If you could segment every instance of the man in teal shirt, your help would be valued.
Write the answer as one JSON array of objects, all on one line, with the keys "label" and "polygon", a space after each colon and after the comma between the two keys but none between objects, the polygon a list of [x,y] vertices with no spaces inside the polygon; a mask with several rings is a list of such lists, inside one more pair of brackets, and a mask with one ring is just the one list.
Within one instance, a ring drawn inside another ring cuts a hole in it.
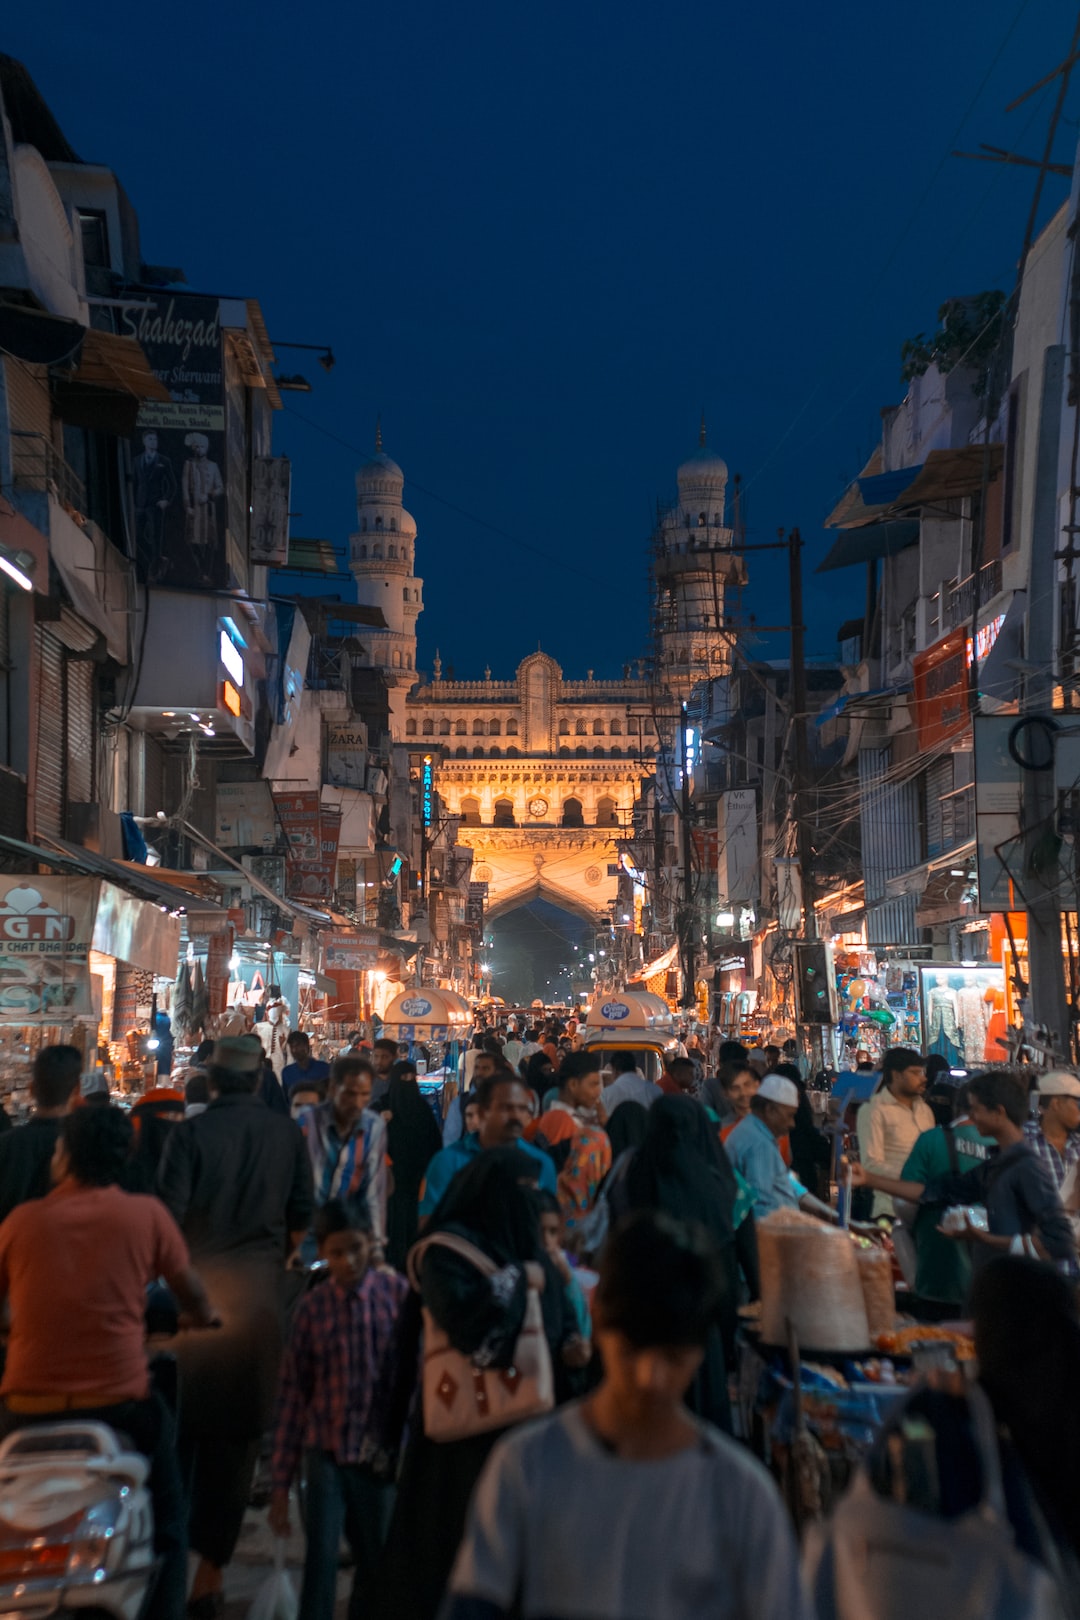
[{"label": "man in teal shirt", "polygon": [[505,1072],[499,1072],[479,1084],[474,1092],[479,1114],[479,1125],[476,1131],[440,1151],[431,1161],[421,1192],[419,1211],[422,1220],[430,1216],[455,1175],[470,1163],[474,1156],[485,1149],[512,1146],[536,1162],[540,1188],[555,1194],[557,1187],[554,1163],[547,1153],[524,1140],[523,1133],[531,1118],[528,1094],[523,1084]]},{"label": "man in teal shirt", "polygon": [[[944,1319],[955,1314],[965,1306],[973,1268],[967,1244],[955,1240],[939,1232],[942,1207],[919,1205],[911,1228],[916,1248],[915,1294],[925,1317]],[[981,1136],[966,1113],[966,1090],[960,1090],[957,1101],[958,1114],[949,1126],[934,1128],[918,1137],[902,1170],[901,1180],[925,1183],[942,1176],[965,1173],[987,1158],[996,1144],[992,1139]]]}]

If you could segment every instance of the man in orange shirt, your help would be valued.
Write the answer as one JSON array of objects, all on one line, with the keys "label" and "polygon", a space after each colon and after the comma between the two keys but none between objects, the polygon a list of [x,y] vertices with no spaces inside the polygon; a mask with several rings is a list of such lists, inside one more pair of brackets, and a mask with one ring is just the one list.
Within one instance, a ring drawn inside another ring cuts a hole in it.
[{"label": "man in orange shirt", "polygon": [[129,1120],[113,1108],[78,1109],[64,1118],[53,1161],[53,1190],[43,1199],[19,1206],[0,1226],[0,1297],[11,1304],[11,1332],[0,1398],[0,1436],[29,1424],[77,1419],[103,1421],[124,1434],[148,1459],[160,1572],[146,1612],[146,1620],[183,1620],[186,1583],[185,1509],[176,1452],[174,1414],[152,1388],[145,1349],[146,1288],[161,1276],[195,1325],[212,1326],[216,1320],[176,1223],[157,1198],[123,1192],[117,1184],[130,1154],[133,1135]]},{"label": "man in orange shirt", "polygon": [[527,1139],[550,1154],[558,1172],[557,1194],[569,1232],[578,1226],[592,1208],[613,1160],[610,1140],[597,1121],[603,1087],[600,1072],[600,1058],[594,1051],[568,1054],[559,1072],[559,1096],[545,1112],[524,1131]]}]

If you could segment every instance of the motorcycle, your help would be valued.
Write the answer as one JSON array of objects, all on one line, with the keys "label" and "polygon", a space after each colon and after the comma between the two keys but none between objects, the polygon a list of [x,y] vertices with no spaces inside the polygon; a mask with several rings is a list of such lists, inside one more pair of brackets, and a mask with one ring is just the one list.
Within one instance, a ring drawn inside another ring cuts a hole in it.
[{"label": "motorcycle", "polygon": [[0,1445],[0,1613],[8,1620],[17,1616],[37,1620],[56,1615],[77,1615],[87,1620],[138,1620],[156,1576],[152,1506],[147,1483],[149,1465],[145,1457],[124,1448],[114,1431],[100,1422],[67,1420],[27,1427],[10,1434]]}]

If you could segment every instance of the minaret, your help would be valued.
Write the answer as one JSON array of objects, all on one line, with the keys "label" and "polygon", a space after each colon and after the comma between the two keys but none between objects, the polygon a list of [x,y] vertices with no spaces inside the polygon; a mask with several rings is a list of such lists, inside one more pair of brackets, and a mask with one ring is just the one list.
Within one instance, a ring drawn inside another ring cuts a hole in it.
[{"label": "minaret", "polygon": [[703,410],[699,430],[699,446],[677,470],[678,502],[661,516],[653,538],[656,679],[680,702],[702,681],[730,674],[732,634],[724,629],[731,606],[726,604],[729,590],[746,582],[743,557],[733,552],[734,530],[724,524],[728,467],[721,457],[707,448],[706,422]]},{"label": "minaret", "polygon": [[380,609],[386,622],[386,629],[366,629],[361,633],[374,665],[384,670],[390,690],[391,729],[395,737],[404,734],[405,699],[416,680],[416,621],[422,609],[422,580],[414,575],[416,530],[415,521],[402,505],[404,476],[399,466],[382,450],[381,417],[376,423],[375,452],[356,473],[358,529],[350,538],[350,567],[357,581],[358,604]]}]

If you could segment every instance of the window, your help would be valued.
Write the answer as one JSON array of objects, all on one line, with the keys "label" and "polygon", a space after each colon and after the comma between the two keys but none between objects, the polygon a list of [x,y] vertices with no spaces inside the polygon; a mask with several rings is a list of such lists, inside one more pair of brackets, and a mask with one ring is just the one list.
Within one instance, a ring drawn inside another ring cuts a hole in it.
[{"label": "window", "polygon": [[712,656],[713,663],[720,664],[723,662],[723,650],[718,647],[713,649]]},{"label": "window", "polygon": [[360,559],[366,559],[367,555],[367,548],[365,544],[361,544],[358,549],[358,555]]},{"label": "window", "polygon": [[495,800],[493,822],[494,827],[512,827],[516,825],[512,800],[505,798]]},{"label": "window", "polygon": [[405,654],[405,665],[407,669],[411,671],[413,668],[413,656],[410,652]]},{"label": "window", "polygon": [[477,758],[482,758],[484,755],[484,749],[481,747],[474,747],[472,751],[472,757]]},{"label": "window", "polygon": [[388,558],[396,560],[397,552],[396,546],[392,543],[388,545],[387,552]]},{"label": "window", "polygon": [[381,559],[383,555],[383,549],[381,544],[375,544],[372,549],[372,556],[377,559]]},{"label": "window", "polygon": [[473,721],[472,730],[473,736],[480,736],[485,735],[486,730],[484,722],[479,719]]},{"label": "window", "polygon": [[403,601],[408,602],[410,598],[410,593],[408,588],[403,588]]},{"label": "window", "polygon": [[507,735],[518,735],[519,729],[517,720],[513,718],[509,718],[507,723],[506,732]]},{"label": "window", "polygon": [[584,822],[582,804],[580,800],[575,797],[570,797],[563,801],[561,823],[565,827],[584,827]]},{"label": "window", "polygon": [[570,757],[570,749],[566,745],[558,748],[558,756],[561,758],[566,758]]},{"label": "window", "polygon": [[622,730],[621,721],[617,719],[613,719],[610,724],[609,730],[611,736],[622,735]]},{"label": "window", "polygon": [[617,826],[618,822],[615,800],[609,796],[603,796],[597,801],[596,825],[602,827]]},{"label": "window", "polygon": [[495,758],[502,757],[502,751],[500,747],[494,746],[489,749],[489,756]]},{"label": "window", "polygon": [[490,722],[488,730],[489,735],[496,736],[501,735],[501,723],[497,719]]},{"label": "window", "polygon": [[366,532],[367,528],[367,520],[365,516],[361,521],[361,528],[362,532]]},{"label": "window", "polygon": [[609,750],[609,752],[612,757],[621,758],[623,752],[620,747],[614,747]]},{"label": "window", "polygon": [[593,748],[593,756],[596,758],[602,758],[604,755],[604,748],[599,746]]},{"label": "window", "polygon": [[406,721],[406,736],[417,736],[417,724],[415,719],[411,718]]},{"label": "window", "polygon": [[466,723],[460,720],[455,723],[454,732],[455,735],[462,736],[466,735]]},{"label": "window", "polygon": [[575,749],[575,757],[581,758],[583,759],[587,757],[587,750],[584,746],[580,746]]},{"label": "window", "polygon": [[514,746],[508,746],[506,751],[507,757],[511,757],[516,758],[520,757],[520,750]]},{"label": "window", "polygon": [[461,800],[460,812],[463,825],[468,826],[481,826],[480,803],[475,797],[468,797]]},{"label": "window", "polygon": [[583,720],[578,720],[576,724],[576,734],[579,736],[587,735],[587,723]]},{"label": "window", "polygon": [[463,759],[467,757],[467,748],[460,746],[455,749],[455,758]]},{"label": "window", "polygon": [[593,735],[604,735],[604,726],[602,721],[596,719],[593,723],[592,732],[593,730]]},{"label": "window", "polygon": [[109,268],[109,245],[107,221],[104,211],[79,209],[78,214],[78,222],[81,232],[84,266],[91,268]]},{"label": "window", "polygon": [[434,722],[430,719],[424,719],[422,726],[422,733],[425,737],[434,735]]},{"label": "window", "polygon": [[564,719],[559,721],[558,731],[559,735],[568,735],[570,731],[569,722]]},{"label": "window", "polygon": [[391,517],[390,522],[390,530],[396,533],[397,527],[396,519],[393,517]]},{"label": "window", "polygon": [[381,515],[375,517],[375,526],[376,530],[381,530],[383,526],[383,519]]},{"label": "window", "polygon": [[698,519],[698,528],[704,528],[707,526],[707,514],[704,512],[699,512]]},{"label": "window", "polygon": [[439,723],[439,736],[446,736],[450,734],[450,721],[446,718],[442,718]]},{"label": "window", "polygon": [[393,653],[393,668],[400,668],[402,664],[402,657],[400,649],[395,649]]}]

